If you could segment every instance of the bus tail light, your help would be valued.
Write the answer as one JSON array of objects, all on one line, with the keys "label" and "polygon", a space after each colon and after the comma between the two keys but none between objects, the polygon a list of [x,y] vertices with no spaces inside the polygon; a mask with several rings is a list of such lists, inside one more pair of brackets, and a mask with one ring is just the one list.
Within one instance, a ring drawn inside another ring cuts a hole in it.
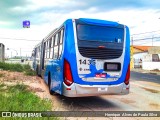
[{"label": "bus tail light", "polygon": [[64,83],[69,86],[73,83],[72,73],[71,72],[71,68],[69,62],[66,60],[64,60]]},{"label": "bus tail light", "polygon": [[129,63],[127,72],[124,83],[127,85],[129,84],[130,74],[130,65]]}]

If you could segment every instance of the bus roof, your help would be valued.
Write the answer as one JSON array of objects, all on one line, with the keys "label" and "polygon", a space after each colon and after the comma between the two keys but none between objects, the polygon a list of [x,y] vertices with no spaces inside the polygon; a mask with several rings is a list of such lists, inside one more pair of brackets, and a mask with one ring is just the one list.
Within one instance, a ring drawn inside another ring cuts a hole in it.
[{"label": "bus roof", "polygon": [[117,26],[120,24],[117,22],[110,21],[97,19],[83,18],[79,18],[79,20],[85,23],[90,24],[98,25],[105,26]]},{"label": "bus roof", "polygon": [[44,41],[48,39],[49,37],[53,35],[54,32],[56,32],[57,28],[56,28],[50,32],[44,39]]}]

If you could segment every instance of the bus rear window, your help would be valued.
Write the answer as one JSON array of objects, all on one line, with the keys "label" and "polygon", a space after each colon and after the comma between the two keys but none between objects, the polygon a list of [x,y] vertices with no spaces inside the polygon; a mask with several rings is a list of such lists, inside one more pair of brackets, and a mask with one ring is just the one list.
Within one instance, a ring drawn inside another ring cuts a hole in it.
[{"label": "bus rear window", "polygon": [[81,24],[77,24],[77,34],[78,40],[96,41],[106,42],[119,43],[123,43],[124,32],[124,28],[110,27],[105,26],[89,25]]}]

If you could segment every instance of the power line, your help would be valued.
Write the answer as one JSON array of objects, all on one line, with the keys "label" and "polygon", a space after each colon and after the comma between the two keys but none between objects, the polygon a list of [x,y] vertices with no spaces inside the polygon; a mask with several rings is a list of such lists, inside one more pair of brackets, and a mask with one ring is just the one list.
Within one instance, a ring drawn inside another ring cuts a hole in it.
[{"label": "power line", "polygon": [[[152,40],[142,41],[143,42],[153,41],[156,42],[160,42],[160,40],[150,39]],[[134,41],[136,43],[140,41]],[[130,42],[132,42],[131,40]]]},{"label": "power line", "polygon": [[10,38],[0,37],[0,39],[5,39],[12,40],[25,41],[42,41],[40,40],[34,40],[28,39],[16,38]]},{"label": "power line", "polygon": [[141,33],[133,34],[131,36],[144,34],[156,32],[160,32],[160,30],[158,30],[156,31],[145,32]]},{"label": "power line", "polygon": [[[153,41],[153,39],[149,41],[142,41],[144,42],[135,41],[134,45],[141,45],[151,43],[156,42],[160,42],[160,40],[156,40],[154,39]],[[136,42],[140,42],[138,43]]]},{"label": "power line", "polygon": [[[151,41],[147,42],[145,42],[137,44],[133,44],[136,45],[142,45],[150,43],[154,43]],[[151,45],[150,44],[150,46],[151,46]]]},{"label": "power line", "polygon": [[[134,42],[137,41],[149,40],[154,39],[160,38],[160,37],[149,37],[149,38],[137,39],[133,39]],[[158,41],[159,41],[159,40],[158,39]]]}]

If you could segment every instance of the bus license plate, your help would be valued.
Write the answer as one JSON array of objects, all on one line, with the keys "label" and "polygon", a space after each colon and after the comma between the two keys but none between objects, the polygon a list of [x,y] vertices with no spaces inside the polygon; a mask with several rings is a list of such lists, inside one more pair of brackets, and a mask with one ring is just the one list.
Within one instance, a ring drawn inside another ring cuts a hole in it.
[{"label": "bus license plate", "polygon": [[99,78],[106,78],[106,73],[99,73],[101,74],[98,73],[94,75],[96,76],[94,77]]}]

